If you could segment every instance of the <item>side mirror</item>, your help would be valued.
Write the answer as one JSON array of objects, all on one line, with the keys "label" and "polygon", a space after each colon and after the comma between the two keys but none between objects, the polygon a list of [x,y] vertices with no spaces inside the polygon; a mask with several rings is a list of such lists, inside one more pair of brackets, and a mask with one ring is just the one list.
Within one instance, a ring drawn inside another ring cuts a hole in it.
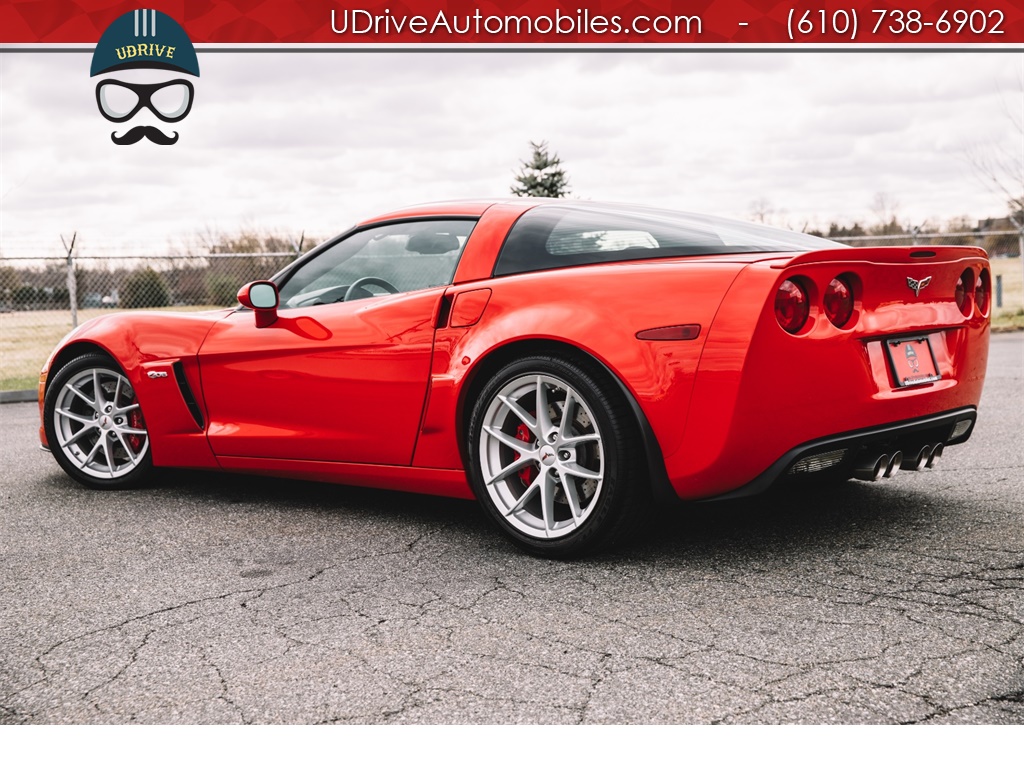
[{"label": "side mirror", "polygon": [[240,289],[237,295],[238,301],[245,307],[253,310],[255,314],[256,327],[261,328],[272,325],[278,318],[277,310],[279,303],[279,295],[276,285],[269,281],[255,281],[247,284]]}]

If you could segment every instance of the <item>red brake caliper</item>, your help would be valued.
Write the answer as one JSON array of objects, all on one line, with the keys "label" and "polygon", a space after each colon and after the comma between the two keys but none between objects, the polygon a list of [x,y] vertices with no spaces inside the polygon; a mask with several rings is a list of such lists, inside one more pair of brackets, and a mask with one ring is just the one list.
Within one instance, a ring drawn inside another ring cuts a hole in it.
[{"label": "red brake caliper", "polygon": [[[536,469],[532,464],[525,467],[518,472],[519,477],[524,486],[529,486],[533,481],[536,476]],[[516,439],[526,443],[533,443],[533,437],[528,427],[522,422],[518,427],[516,433]],[[514,455],[514,460],[519,460],[520,454],[516,451]]]},{"label": "red brake caliper", "polygon": [[[144,429],[145,427],[140,408],[136,408],[129,413],[128,418],[128,423],[131,428],[136,429]],[[145,436],[132,434],[128,436],[127,441],[133,451],[137,452],[141,449]]]}]

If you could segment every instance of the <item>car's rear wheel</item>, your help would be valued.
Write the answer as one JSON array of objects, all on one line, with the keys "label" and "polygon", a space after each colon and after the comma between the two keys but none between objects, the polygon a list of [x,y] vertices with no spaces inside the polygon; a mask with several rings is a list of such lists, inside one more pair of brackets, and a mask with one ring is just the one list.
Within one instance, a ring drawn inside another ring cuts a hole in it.
[{"label": "car's rear wheel", "polygon": [[521,547],[535,554],[558,557],[578,556],[623,538],[636,522],[646,488],[642,480],[643,452],[637,426],[621,394],[600,367],[547,355],[515,361],[501,369],[483,388],[473,407],[469,430],[470,475],[477,496],[502,531]]},{"label": "car's rear wheel", "polygon": [[51,451],[62,468],[74,479],[92,488],[113,489],[135,486],[152,470],[148,432],[139,402],[132,386],[119,367],[103,354],[87,354],[74,359],[59,370],[49,385],[44,404],[44,428]]}]

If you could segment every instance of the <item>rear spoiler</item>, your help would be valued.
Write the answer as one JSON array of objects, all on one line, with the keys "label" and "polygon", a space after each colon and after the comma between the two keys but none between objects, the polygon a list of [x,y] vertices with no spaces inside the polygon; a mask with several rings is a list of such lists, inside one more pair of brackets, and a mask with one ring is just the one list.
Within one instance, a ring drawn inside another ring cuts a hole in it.
[{"label": "rear spoiler", "polygon": [[905,246],[864,247],[818,250],[801,253],[784,262],[777,262],[770,265],[774,269],[784,269],[795,265],[826,262],[863,261],[887,264],[905,264],[919,262],[933,263],[942,262],[953,262],[967,258],[980,258],[988,260],[988,256],[983,249],[971,246],[916,246]]}]

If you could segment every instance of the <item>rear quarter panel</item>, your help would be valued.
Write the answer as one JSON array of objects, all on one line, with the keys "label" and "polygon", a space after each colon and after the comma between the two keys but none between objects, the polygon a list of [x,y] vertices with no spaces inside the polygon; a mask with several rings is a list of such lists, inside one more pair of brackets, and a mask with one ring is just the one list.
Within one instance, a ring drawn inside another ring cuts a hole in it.
[{"label": "rear quarter panel", "polygon": [[[909,249],[850,249],[753,264],[736,279],[711,329],[696,378],[683,449],[665,460],[676,491],[682,498],[701,498],[729,491],[755,478],[791,448],[822,437],[934,414],[979,403],[987,363],[989,319],[976,312],[966,319],[953,302],[953,288],[962,270],[987,268],[987,257],[976,248],[946,249],[933,260],[916,262],[908,258]],[[943,379],[931,384],[907,388],[895,387],[884,350],[884,339],[917,334],[928,335]],[[773,300],[776,287],[786,276],[806,277],[811,295],[811,316],[805,328],[795,335],[785,332],[775,319]],[[861,277],[853,319],[843,328],[835,328],[820,308],[821,295],[830,280],[842,273]],[[932,290],[915,297],[906,285],[907,276],[933,276]]]},{"label": "rear quarter panel", "polygon": [[[551,341],[571,345],[602,362],[634,395],[649,421],[666,456],[680,449],[691,388],[706,336],[721,300],[742,264],[692,261],[654,261],[569,268],[478,281],[464,286],[465,290],[491,289],[491,297],[479,322],[468,328],[441,327],[436,334],[430,393],[413,464],[426,467],[462,467],[460,447],[473,403],[467,400],[468,387],[492,355],[517,342]],[[700,336],[690,341],[640,341],[635,334],[646,329],[681,324],[700,324]],[[455,286],[452,291],[456,296],[463,287]]]}]

